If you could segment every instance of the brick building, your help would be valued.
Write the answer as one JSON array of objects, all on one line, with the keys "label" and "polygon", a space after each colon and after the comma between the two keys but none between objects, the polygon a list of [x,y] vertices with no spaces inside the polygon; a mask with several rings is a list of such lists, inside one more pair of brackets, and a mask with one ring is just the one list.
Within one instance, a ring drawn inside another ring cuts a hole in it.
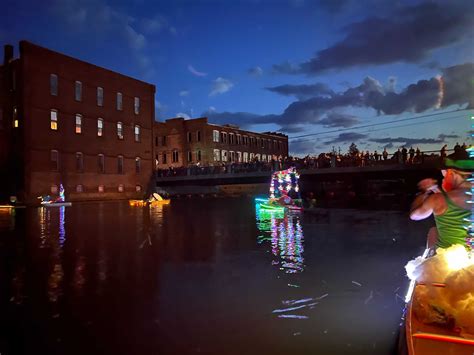
[{"label": "brick building", "polygon": [[21,41],[19,58],[13,58],[13,46],[5,46],[4,62],[0,70],[0,199],[13,194],[27,203],[35,203],[37,196],[48,194],[56,196],[60,183],[65,186],[67,200],[116,199],[142,196],[150,185],[154,163],[153,158],[154,86],[68,56],[50,50],[25,41]]},{"label": "brick building", "polygon": [[288,137],[283,134],[271,132],[257,133],[241,130],[237,126],[229,125],[216,125],[208,123],[208,119],[206,117],[186,120],[182,118],[169,119],[164,122],[154,122],[154,145],[156,165],[158,169],[185,167],[194,165],[207,166],[220,165],[231,162],[238,163],[244,163],[254,161],[267,161],[276,160],[288,156]]}]

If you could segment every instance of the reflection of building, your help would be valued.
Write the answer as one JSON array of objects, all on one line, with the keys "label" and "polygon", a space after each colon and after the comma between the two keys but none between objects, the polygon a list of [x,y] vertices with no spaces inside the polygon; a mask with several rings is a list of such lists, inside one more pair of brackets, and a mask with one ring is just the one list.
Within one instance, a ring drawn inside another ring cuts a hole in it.
[{"label": "reflection of building", "polygon": [[169,119],[164,122],[155,122],[154,131],[155,157],[157,168],[180,167],[198,164],[202,166],[220,165],[223,163],[234,162],[269,161],[288,156],[288,136],[275,132],[257,133],[241,130],[237,126],[229,125],[222,126],[209,124],[206,117],[187,120],[180,118]]},{"label": "reflection of building", "polygon": [[279,257],[278,263],[280,266],[280,270],[284,270],[287,273],[296,273],[304,271],[304,237],[299,215],[297,214],[290,214],[282,212],[270,212],[266,210],[257,209],[257,228],[266,235],[258,238],[260,242],[267,240],[271,242],[272,252],[274,256]]},{"label": "reflection of building", "polygon": [[6,189],[3,197],[14,194],[27,201],[35,201],[37,196],[47,194],[57,195],[59,184],[63,184],[66,190],[66,197],[72,200],[91,199],[124,198],[140,195],[147,186],[153,170],[153,159],[152,130],[154,119],[154,86],[41,47],[25,41],[20,41],[20,58],[14,59],[12,45],[5,46],[4,64],[0,68],[0,176],[2,189]]}]

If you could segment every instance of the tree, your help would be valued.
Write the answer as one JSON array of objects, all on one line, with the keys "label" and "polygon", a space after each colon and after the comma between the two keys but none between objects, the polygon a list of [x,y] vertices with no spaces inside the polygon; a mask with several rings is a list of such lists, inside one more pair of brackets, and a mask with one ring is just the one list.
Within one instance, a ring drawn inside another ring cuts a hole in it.
[{"label": "tree", "polygon": [[352,143],[349,148],[349,155],[352,156],[356,156],[359,152],[359,151],[356,144],[354,143]]}]

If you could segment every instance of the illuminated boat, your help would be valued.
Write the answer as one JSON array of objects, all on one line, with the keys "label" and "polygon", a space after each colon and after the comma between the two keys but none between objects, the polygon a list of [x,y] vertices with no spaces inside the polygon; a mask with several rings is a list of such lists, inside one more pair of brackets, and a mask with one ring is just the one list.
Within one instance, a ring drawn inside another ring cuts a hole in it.
[{"label": "illuminated boat", "polygon": [[153,193],[149,199],[145,200],[129,200],[129,205],[132,206],[141,207],[148,206],[152,206],[169,205],[171,201],[170,199],[163,199],[159,194],[155,193]]},{"label": "illuminated boat", "polygon": [[59,193],[59,197],[54,200],[49,195],[45,196],[41,196],[37,198],[41,200],[41,206],[46,207],[67,207],[72,205],[72,203],[70,202],[66,202],[65,199],[65,192],[64,188],[62,184],[60,184]]},{"label": "illuminated boat", "polygon": [[72,205],[72,203],[70,202],[49,202],[43,201],[42,203],[41,201],[41,206],[46,207],[68,207]]},{"label": "illuminated boat", "polygon": [[299,175],[296,171],[294,167],[281,171],[277,171],[272,174],[270,186],[269,190],[270,194],[270,198],[256,198],[255,201],[257,208],[274,211],[278,211],[299,212],[303,211],[301,196],[299,190]]}]

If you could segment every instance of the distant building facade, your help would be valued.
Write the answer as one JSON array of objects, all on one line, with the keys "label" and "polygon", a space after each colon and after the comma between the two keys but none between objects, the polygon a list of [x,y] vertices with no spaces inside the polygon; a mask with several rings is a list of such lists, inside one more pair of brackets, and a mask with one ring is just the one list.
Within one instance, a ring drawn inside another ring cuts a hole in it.
[{"label": "distant building facade", "polygon": [[0,176],[0,188],[2,196],[15,195],[21,200],[32,203],[41,195],[57,195],[61,183],[65,187],[67,200],[118,199],[143,196],[150,183],[154,166],[153,135],[155,86],[24,41],[20,41],[20,58],[14,59],[12,45],[5,46],[4,64],[0,66]]},{"label": "distant building facade", "polygon": [[175,118],[160,122],[154,122],[154,142],[155,162],[157,169],[162,169],[195,166],[213,166],[231,163],[247,163],[257,161],[269,162],[273,160],[278,160],[288,156],[288,136],[274,132],[258,133],[242,130],[232,125],[216,125],[208,123],[208,119],[205,117],[193,119]]}]

